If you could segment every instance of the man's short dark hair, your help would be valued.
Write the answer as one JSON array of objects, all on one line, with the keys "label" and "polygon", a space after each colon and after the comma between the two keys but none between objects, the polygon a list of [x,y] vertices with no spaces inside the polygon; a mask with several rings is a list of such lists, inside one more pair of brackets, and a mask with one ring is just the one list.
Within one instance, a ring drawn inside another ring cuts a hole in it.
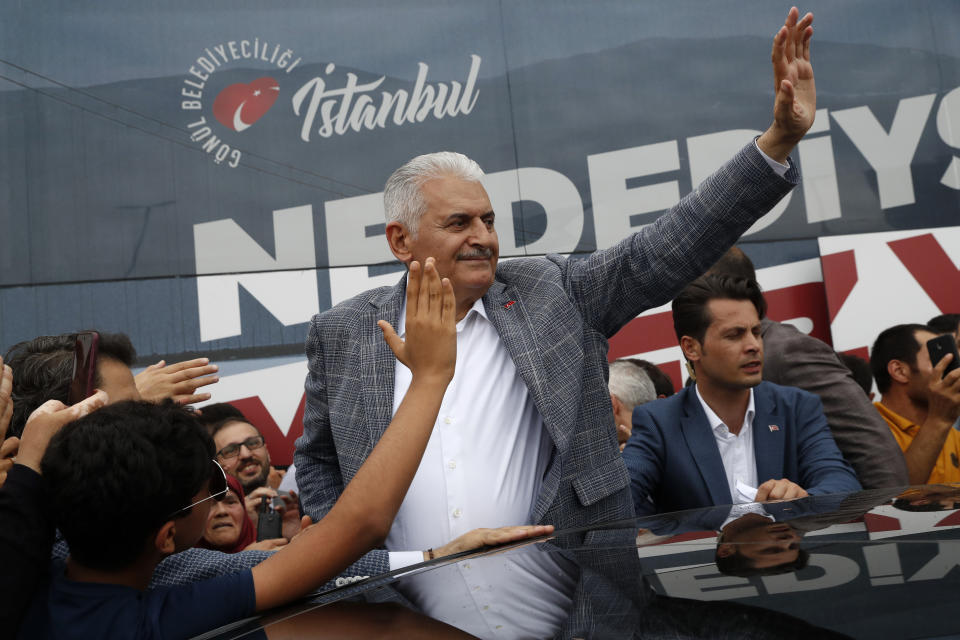
[{"label": "man's short dark hair", "polygon": [[[75,333],[52,336],[41,336],[32,340],[21,342],[11,347],[4,356],[4,362],[12,367],[14,376],[12,397],[14,408],[8,436],[17,436],[21,435],[27,419],[32,412],[47,400],[54,399],[67,403],[73,370]],[[128,336],[121,333],[99,333],[98,359],[108,358],[116,360],[129,367],[133,367],[136,357],[136,352]],[[95,382],[99,387],[102,383],[98,369]]]},{"label": "man's short dark hair", "polygon": [[766,311],[766,303],[759,286],[754,280],[711,274],[707,274],[693,281],[673,300],[672,307],[674,327],[678,341],[684,336],[689,336],[702,343],[707,329],[712,321],[707,305],[712,300],[719,299],[748,300],[753,303],[759,318],[764,318]]},{"label": "man's short dark hair", "polygon": [[725,557],[715,556],[716,565],[719,571],[725,575],[741,577],[777,575],[801,570],[807,566],[809,559],[809,552],[804,549],[798,549],[798,556],[794,561],[760,569],[754,566],[753,560],[741,554],[739,550]]},{"label": "man's short dark hair", "polygon": [[144,551],[151,537],[175,513],[190,504],[194,496],[210,481],[214,443],[189,411],[169,401],[160,404],[126,401],[105,407],[64,427],[52,440],[42,461],[42,474],[49,490],[52,514],[70,549],[71,556],[81,565],[98,570],[119,570],[132,564]]},{"label": "man's short dark hair", "polygon": [[938,315],[931,319],[927,324],[932,331],[938,334],[951,333],[957,332],[960,325],[960,314],[954,313]]},{"label": "man's short dark hair", "polygon": [[721,275],[752,280],[756,282],[756,275],[754,265],[748,256],[738,247],[731,247],[707,272],[708,274]]},{"label": "man's short dark hair", "polygon": [[852,354],[837,352],[837,355],[840,360],[851,372],[855,381],[864,391],[869,396],[872,390],[873,379],[870,364],[864,359]]},{"label": "man's short dark hair", "polygon": [[917,364],[917,356],[921,346],[915,335],[918,331],[932,331],[928,326],[920,324],[901,324],[889,328],[880,333],[873,345],[870,356],[870,366],[879,392],[883,394],[890,390],[892,380],[887,369],[888,363],[892,360],[899,360],[908,364],[911,368],[915,368]]},{"label": "man's short dark hair", "polygon": [[628,358],[624,360],[644,369],[654,385],[655,391],[658,397],[661,396],[669,397],[675,393],[675,388],[672,380],[660,367],[646,360],[637,358]]},{"label": "man's short dark hair", "polygon": [[231,422],[238,422],[250,423],[241,410],[228,403],[216,403],[201,407],[197,416],[198,422],[206,428],[211,437],[224,426]]}]

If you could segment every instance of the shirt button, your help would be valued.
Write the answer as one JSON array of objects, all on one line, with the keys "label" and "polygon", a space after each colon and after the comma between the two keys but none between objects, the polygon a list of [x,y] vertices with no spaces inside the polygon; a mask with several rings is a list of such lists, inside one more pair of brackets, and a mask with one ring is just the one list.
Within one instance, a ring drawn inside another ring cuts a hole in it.
[{"label": "shirt button", "polygon": [[453,517],[457,518],[461,517],[462,513],[462,511],[460,508],[456,508],[452,513]]},{"label": "shirt button", "polygon": [[451,417],[447,416],[444,419],[444,423],[450,425],[448,424],[452,424],[453,420]]},{"label": "shirt button", "polygon": [[485,611],[489,610],[489,605],[484,605],[482,608],[483,611]]},{"label": "shirt button", "polygon": [[455,469],[457,465],[456,461],[451,460],[450,462],[449,460],[448,467],[451,469]]}]

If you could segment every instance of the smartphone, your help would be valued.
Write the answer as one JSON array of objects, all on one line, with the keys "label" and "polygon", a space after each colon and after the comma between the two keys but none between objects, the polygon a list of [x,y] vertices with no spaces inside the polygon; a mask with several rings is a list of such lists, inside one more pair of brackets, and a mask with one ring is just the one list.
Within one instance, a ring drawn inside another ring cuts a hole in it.
[{"label": "smartphone", "polygon": [[267,496],[262,496],[260,508],[258,510],[257,537],[257,541],[261,541],[270,539],[274,539],[282,537],[282,518],[279,512],[275,510]]},{"label": "smartphone", "polygon": [[76,334],[74,346],[74,363],[72,379],[67,404],[72,405],[85,399],[94,393],[95,388],[97,357],[99,336],[97,332],[89,331]]},{"label": "smartphone", "polygon": [[953,360],[948,364],[944,373],[944,377],[952,371],[960,367],[960,357],[958,353],[957,345],[953,335],[948,333],[940,335],[927,341],[926,345],[929,353],[931,364],[935,367],[940,360],[948,353],[953,353]]}]

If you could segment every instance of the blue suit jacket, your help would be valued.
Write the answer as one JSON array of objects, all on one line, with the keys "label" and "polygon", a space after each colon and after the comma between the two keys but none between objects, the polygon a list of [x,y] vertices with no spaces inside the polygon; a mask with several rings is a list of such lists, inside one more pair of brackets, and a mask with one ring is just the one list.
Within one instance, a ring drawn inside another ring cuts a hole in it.
[{"label": "blue suit jacket", "polygon": [[[637,407],[633,415],[633,433],[623,453],[631,479],[631,488],[638,515],[730,504],[732,500],[719,450],[705,413],[691,386],[674,396]],[[753,425],[753,435],[758,481],[787,478],[813,495],[858,491],[861,487],[850,465],[844,460],[831,435],[818,397],[799,389],[762,382],[754,390],[755,415]]]}]

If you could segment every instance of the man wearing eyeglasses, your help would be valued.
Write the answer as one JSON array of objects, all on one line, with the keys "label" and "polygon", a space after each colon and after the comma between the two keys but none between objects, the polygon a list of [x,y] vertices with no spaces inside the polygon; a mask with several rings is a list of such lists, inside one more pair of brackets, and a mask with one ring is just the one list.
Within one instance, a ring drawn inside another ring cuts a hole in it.
[{"label": "man wearing eyeglasses", "polygon": [[245,420],[234,417],[229,417],[211,425],[209,429],[215,443],[217,460],[226,473],[237,478],[245,491],[245,504],[247,512],[255,527],[258,521],[259,507],[263,497],[272,498],[279,496],[284,500],[283,517],[283,534],[289,539],[299,531],[300,518],[298,501],[295,495],[289,493],[281,494],[266,483],[272,470],[269,452],[264,439],[257,428]]}]

